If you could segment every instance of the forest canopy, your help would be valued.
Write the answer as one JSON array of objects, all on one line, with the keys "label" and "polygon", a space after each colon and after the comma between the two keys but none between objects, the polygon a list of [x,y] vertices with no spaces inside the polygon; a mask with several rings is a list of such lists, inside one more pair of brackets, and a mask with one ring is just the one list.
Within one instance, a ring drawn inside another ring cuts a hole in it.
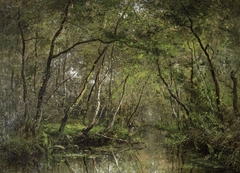
[{"label": "forest canopy", "polygon": [[50,124],[57,128],[55,135],[61,137],[68,124],[80,123],[82,127],[82,134],[88,134],[93,127],[99,126],[104,127],[105,132],[120,127],[127,127],[134,123],[140,125],[147,123],[166,122],[170,124],[176,123],[180,130],[191,127],[200,127],[204,129],[217,127],[219,131],[232,127],[239,117],[239,108],[238,81],[240,62],[239,56],[240,36],[239,28],[240,2],[216,0],[205,1],[195,0],[126,0],[122,1],[112,0],[17,0],[0,1],[0,13],[2,17],[0,22],[1,86],[0,94],[1,98],[0,108],[1,130],[0,137],[3,141],[14,135],[18,135],[28,138],[36,138],[45,126]]}]

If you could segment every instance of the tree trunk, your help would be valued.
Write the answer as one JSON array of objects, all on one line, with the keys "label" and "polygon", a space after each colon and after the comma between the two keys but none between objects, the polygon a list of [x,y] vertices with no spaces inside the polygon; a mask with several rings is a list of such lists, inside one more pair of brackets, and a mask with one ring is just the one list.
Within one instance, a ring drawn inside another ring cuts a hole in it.
[{"label": "tree trunk", "polygon": [[239,117],[238,101],[238,89],[237,91],[238,81],[236,77],[235,78],[235,73],[237,73],[232,71],[230,75],[231,75],[231,78],[233,82],[233,87],[232,91],[233,97],[233,108],[236,119],[237,118]]},{"label": "tree trunk", "polygon": [[129,117],[127,122],[127,126],[128,126],[132,123],[132,119],[134,115],[136,112],[137,111],[142,99],[144,89],[147,84],[148,81],[150,77],[150,75],[149,75],[143,86],[140,91],[139,96],[139,98],[137,104],[134,109],[130,116]]},{"label": "tree trunk", "polygon": [[[22,27],[20,22],[19,20],[18,25],[20,32],[22,45],[21,56],[21,75],[23,91],[23,97],[24,109],[24,113],[23,115],[25,124],[24,124],[26,132],[27,132],[29,128],[28,125],[28,121],[29,119],[28,114],[28,110],[27,93],[27,87],[25,71],[25,52],[26,48],[24,35]],[[18,11],[19,13],[19,19],[20,17],[20,11]]]},{"label": "tree trunk", "polygon": [[125,91],[126,83],[129,76],[128,74],[124,81],[123,85],[123,89],[119,103],[117,108],[112,118],[112,120],[109,125],[106,129],[106,131],[110,130],[113,126],[114,125],[117,114],[122,104],[123,99]]},{"label": "tree trunk", "polygon": [[62,119],[62,120],[58,133],[59,136],[61,136],[64,130],[67,123],[68,117],[69,119],[69,116],[72,112],[76,105],[77,106],[83,98],[84,95],[87,89],[87,86],[92,74],[93,74],[95,68],[98,62],[105,53],[107,50],[107,46],[105,46],[101,53],[100,53],[98,57],[93,64],[92,68],[91,69],[84,82],[83,87],[79,94],[74,101],[68,108],[65,112],[65,114],[63,118]]},{"label": "tree trunk", "polygon": [[47,60],[47,64],[45,70],[42,84],[39,91],[37,99],[37,107],[35,117],[35,121],[33,125],[32,130],[33,134],[35,135],[39,127],[42,120],[41,107],[42,107],[43,99],[44,96],[46,91],[47,85],[51,75],[51,64],[54,57],[54,51],[55,43],[57,39],[61,33],[63,28],[64,23],[66,22],[69,8],[72,1],[70,0],[69,0],[67,5],[64,11],[64,15],[63,20],[62,20],[58,29],[54,35],[51,41],[51,43],[49,53]]},{"label": "tree trunk", "polygon": [[194,30],[193,27],[193,22],[189,15],[187,10],[186,9],[182,3],[182,6],[187,16],[190,23],[190,25],[189,27],[191,32],[197,40],[197,41],[199,44],[201,49],[205,55],[207,59],[211,74],[214,85],[215,91],[215,100],[217,108],[217,116],[219,120],[223,121],[223,115],[221,109],[220,93],[220,89],[219,85],[214,68],[214,66],[212,62],[212,58],[210,56],[208,52],[208,48],[212,48],[208,45],[207,45],[204,47],[202,42],[200,38]]},{"label": "tree trunk", "polygon": [[[101,91],[101,84],[103,83],[100,83],[96,85],[97,97],[97,104],[94,115],[91,122],[83,131],[84,134],[87,134],[93,127],[96,122],[97,117],[99,114],[101,103],[100,97]],[[97,80],[96,82],[98,82]]]},{"label": "tree trunk", "polygon": [[177,101],[178,104],[183,108],[186,113],[186,115],[189,115],[190,113],[186,105],[180,101],[178,97],[174,94],[168,84],[165,80],[163,76],[162,75],[160,65],[157,59],[156,62],[158,69],[158,73],[160,77],[167,89],[172,98],[176,101]]}]

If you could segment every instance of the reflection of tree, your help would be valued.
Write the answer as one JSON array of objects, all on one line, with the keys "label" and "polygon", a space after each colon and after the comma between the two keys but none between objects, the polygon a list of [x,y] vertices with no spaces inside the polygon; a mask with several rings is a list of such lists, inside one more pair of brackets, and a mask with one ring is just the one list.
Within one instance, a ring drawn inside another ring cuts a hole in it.
[{"label": "reflection of tree", "polygon": [[[110,138],[123,132],[127,139],[130,135],[124,130],[133,123],[137,128],[143,125],[139,117],[152,124],[160,120],[174,129],[176,123],[179,129],[189,134],[189,138],[203,147],[212,146],[218,148],[224,148],[220,134],[226,129],[230,129],[231,136],[235,135],[234,125],[238,126],[239,110],[238,80],[239,72],[239,1],[229,3],[224,1],[193,1],[181,2],[173,0],[167,1],[139,1],[135,0],[127,1],[71,1],[57,0],[15,1],[1,1],[0,13],[2,17],[0,28],[0,53],[1,91],[0,116],[2,133],[0,137],[4,139],[21,136],[32,144],[38,144],[38,140],[44,132],[57,143],[64,143],[64,137],[87,137],[96,128],[97,133]],[[46,130],[46,126],[51,126],[52,133]],[[79,128],[77,132],[73,130],[75,125]],[[71,126],[70,131],[66,130],[67,125]],[[235,148],[229,143],[229,149]]]}]

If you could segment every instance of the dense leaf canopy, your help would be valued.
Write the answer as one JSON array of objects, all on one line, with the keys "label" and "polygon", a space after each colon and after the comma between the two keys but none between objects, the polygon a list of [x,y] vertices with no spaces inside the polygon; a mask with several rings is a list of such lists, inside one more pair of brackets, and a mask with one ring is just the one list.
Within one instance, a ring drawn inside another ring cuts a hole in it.
[{"label": "dense leaf canopy", "polygon": [[205,1],[195,0],[128,0],[124,1],[110,0],[26,0],[16,1],[0,1],[0,31],[1,75],[0,79],[1,87],[0,93],[2,100],[0,104],[0,119],[11,124],[9,128],[2,124],[1,129],[7,129],[5,136],[8,132],[13,135],[20,132],[35,138],[44,124],[55,123],[59,126],[58,136],[61,136],[68,122],[77,121],[85,126],[83,133],[87,134],[94,126],[103,125],[107,131],[119,126],[127,126],[132,123],[140,123],[163,121],[170,123],[177,123],[180,129],[191,126],[222,124],[229,126],[240,116],[239,111],[238,81],[240,62],[239,58],[240,34],[239,12],[240,2],[216,0]]}]

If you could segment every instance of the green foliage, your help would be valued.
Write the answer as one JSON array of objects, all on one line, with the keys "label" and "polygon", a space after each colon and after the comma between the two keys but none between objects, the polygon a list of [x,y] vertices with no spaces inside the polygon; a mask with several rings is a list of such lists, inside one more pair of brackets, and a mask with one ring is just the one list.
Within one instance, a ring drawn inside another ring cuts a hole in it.
[{"label": "green foliage", "polygon": [[[81,133],[81,132],[85,127],[85,126],[79,123],[70,123],[72,124],[67,124],[65,128],[64,135],[67,135],[74,136]],[[43,131],[47,134],[53,135],[57,135],[58,133],[59,128],[59,124],[53,123],[49,124],[47,124],[43,125]]]},{"label": "green foliage", "polygon": [[[162,122],[157,124],[158,128],[170,132],[169,137],[177,144],[190,142],[197,148],[206,151],[211,157],[221,159],[225,157],[227,152],[231,151],[232,161],[227,163],[237,165],[238,161],[238,154],[234,147],[238,149],[238,130],[232,125],[228,133],[222,131],[228,128],[228,119],[237,120],[234,114],[231,72],[235,72],[235,77],[239,76],[239,17],[238,13],[240,4],[237,0],[230,3],[223,1],[187,1],[181,2],[176,0],[164,1],[92,1],[72,1],[67,12],[66,8],[69,1],[43,0],[45,1],[7,1],[1,2],[0,13],[2,17],[0,28],[1,72],[0,82],[1,86],[0,95],[4,98],[0,106],[2,114],[0,118],[1,122],[8,124],[12,114],[16,113],[17,121],[28,124],[41,123],[39,132],[35,129],[30,130],[37,145],[38,149],[50,155],[54,149],[64,150],[63,146],[57,144],[57,136],[61,120],[66,110],[71,107],[84,86],[84,92],[71,115],[80,118],[84,122],[91,122],[99,100],[104,112],[98,122],[105,122],[112,119],[113,113],[117,108],[123,92],[123,81],[128,77],[122,104],[112,134],[117,138],[126,138],[130,136],[126,128],[121,127],[125,123],[142,97],[138,109],[131,118],[139,123],[141,118],[145,120],[152,118]],[[33,151],[28,140],[10,136],[4,146],[17,155]],[[80,135],[85,126],[73,120],[68,122],[63,135],[69,143],[73,137]],[[220,98],[220,108],[225,117],[222,123],[218,121],[216,97]],[[96,124],[90,132],[90,136],[105,131],[102,125]],[[8,128],[11,136],[25,125],[14,124],[14,128]],[[220,91],[220,96],[216,96],[216,83],[210,75],[215,72]],[[97,89],[101,82],[100,100],[96,99]],[[161,68],[161,74],[157,72],[156,60],[158,60]],[[183,104],[191,112],[187,116],[183,110]],[[49,81],[45,82],[47,69],[49,68]],[[104,47],[108,48],[101,57],[100,53]],[[40,118],[34,116],[41,111]],[[140,92],[143,86],[145,87],[141,96]],[[53,52],[54,58],[48,56]],[[93,62],[99,57],[99,62]],[[158,75],[162,75],[164,82]],[[26,84],[25,91],[22,84]],[[37,105],[40,101],[44,104]],[[27,118],[24,113],[29,113]]]},{"label": "green foliage", "polygon": [[177,146],[181,145],[185,143],[189,140],[189,137],[186,135],[180,132],[176,132],[174,133],[170,133],[164,141],[165,144],[171,146]]},{"label": "green foliage", "polygon": [[40,132],[42,133],[38,134],[36,143],[34,144],[36,149],[38,149],[40,152],[44,157],[42,159],[45,164],[44,163],[45,168],[47,168],[53,164],[55,159],[54,157],[54,153],[63,153],[65,151],[65,147],[61,145],[54,144],[54,142],[51,136],[48,134],[44,132]]},{"label": "green foliage", "polygon": [[95,126],[91,129],[90,134],[91,136],[91,134],[100,133],[104,131],[105,130],[105,126],[100,125],[96,125],[98,126]]},{"label": "green foliage", "polygon": [[116,125],[115,125],[113,129],[115,139],[116,138],[127,139],[132,135],[134,134],[129,133],[128,128],[123,127],[119,124],[118,124]]},{"label": "green foliage", "polygon": [[1,147],[1,152],[7,157],[5,157],[7,161],[15,160],[15,161],[24,163],[25,161],[26,163],[34,153],[34,148],[31,141],[28,140],[23,138],[23,137],[16,136],[12,138],[3,143]]},{"label": "green foliage", "polygon": [[215,154],[214,149],[210,144],[207,144],[208,150],[210,155],[214,155]]},{"label": "green foliage", "polygon": [[174,122],[173,124],[168,124],[170,123],[162,121],[158,123],[157,122],[156,126],[158,129],[169,132],[173,132],[178,131],[178,127],[177,123]]}]

